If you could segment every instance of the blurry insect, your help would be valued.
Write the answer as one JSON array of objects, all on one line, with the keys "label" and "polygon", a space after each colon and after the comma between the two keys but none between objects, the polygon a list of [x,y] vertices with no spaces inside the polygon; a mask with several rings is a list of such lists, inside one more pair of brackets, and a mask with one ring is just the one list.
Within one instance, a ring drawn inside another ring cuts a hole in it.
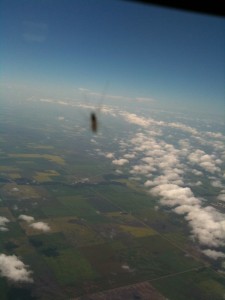
[{"label": "blurry insect", "polygon": [[[101,93],[100,103],[98,104],[98,108],[96,108],[94,112],[93,110],[90,114],[90,128],[91,130],[94,134],[97,133],[97,132],[99,128],[99,121],[98,117],[97,117],[100,112],[102,103],[106,93],[107,85],[109,84],[106,84],[102,94]],[[86,99],[86,96],[85,97]]]},{"label": "blurry insect", "polygon": [[90,121],[91,129],[93,133],[96,133],[98,129],[98,124],[97,115],[93,112],[91,112],[90,117]]}]

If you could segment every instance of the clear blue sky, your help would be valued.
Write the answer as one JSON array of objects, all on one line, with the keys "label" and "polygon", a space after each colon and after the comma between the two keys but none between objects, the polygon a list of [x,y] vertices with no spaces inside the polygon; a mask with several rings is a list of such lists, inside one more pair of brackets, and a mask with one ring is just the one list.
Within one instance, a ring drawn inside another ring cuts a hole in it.
[{"label": "clear blue sky", "polygon": [[202,15],[152,6],[113,0],[1,0],[1,14],[0,18],[1,34],[1,74],[2,88],[6,89],[5,94],[37,95],[59,97],[63,95],[71,98],[77,87],[82,87],[101,92],[104,88],[106,82],[109,82],[109,94],[131,97],[149,97],[169,107],[176,105],[183,107],[188,106],[194,109],[210,110],[221,113],[225,106],[225,20],[216,16]]}]

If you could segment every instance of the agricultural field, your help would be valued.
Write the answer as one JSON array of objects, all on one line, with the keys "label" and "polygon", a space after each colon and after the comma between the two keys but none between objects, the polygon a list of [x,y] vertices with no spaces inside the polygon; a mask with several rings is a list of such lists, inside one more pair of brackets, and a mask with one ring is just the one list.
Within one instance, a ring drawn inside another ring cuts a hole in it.
[{"label": "agricultural field", "polygon": [[[195,299],[221,299],[225,293],[225,281],[224,274],[218,272],[210,260],[204,257],[197,246],[190,237],[190,229],[182,218],[165,208],[158,206],[159,197],[149,194],[135,178],[129,178],[130,174],[125,165],[123,174],[103,155],[96,145],[97,137],[93,137],[92,133],[72,130],[76,127],[74,119],[69,119],[66,125],[55,120],[54,112],[52,112],[52,120],[47,122],[43,115],[31,120],[27,114],[23,115],[30,120],[21,119],[19,127],[13,118],[10,123],[7,118],[2,120],[1,135],[0,182],[0,263],[9,257],[23,262],[24,280],[15,283],[4,276],[0,276],[0,292],[2,300],[23,299],[44,300],[77,299],[149,299],[149,295],[156,300],[172,299],[176,300]],[[112,142],[99,135],[98,144],[104,139],[104,151],[109,154],[115,147]],[[28,129],[25,124],[29,121],[31,125]],[[47,123],[39,121],[43,118]]]},{"label": "agricultural field", "polygon": [[[190,291],[187,282],[196,286],[194,290],[199,299],[212,299],[206,295],[205,289],[207,285],[207,295],[221,294],[224,289],[223,280],[210,269],[203,260],[187,254],[187,248],[190,243],[185,235],[185,229],[175,229],[175,225],[171,224],[166,213],[154,210],[153,205],[148,205],[146,196],[133,191],[124,185],[116,187],[109,182],[103,186],[99,185],[84,184],[80,186],[55,186],[50,183],[43,186],[27,185],[3,184],[1,191],[2,202],[0,209],[1,215],[9,219],[8,231],[1,234],[1,251],[8,255],[13,254],[23,257],[23,261],[31,267],[34,280],[33,284],[22,284],[18,289],[29,299],[66,299],[92,293],[99,299],[98,292],[107,290],[110,294],[129,293],[121,290],[122,286],[130,286],[133,294],[140,294],[142,290],[135,284],[145,282],[158,295],[156,299],[161,299],[165,296],[174,299],[188,299]],[[18,219],[21,214],[34,217],[36,221],[48,224],[50,230],[45,232],[33,227],[31,223]],[[2,299],[8,299],[8,294],[13,292],[5,279],[1,279]],[[160,219],[165,228],[160,227]],[[27,205],[28,200],[34,205]],[[174,286],[179,286],[175,293]],[[45,282],[45,289],[41,288]],[[19,191],[13,191],[17,187]],[[214,277],[209,281],[210,276]]]}]

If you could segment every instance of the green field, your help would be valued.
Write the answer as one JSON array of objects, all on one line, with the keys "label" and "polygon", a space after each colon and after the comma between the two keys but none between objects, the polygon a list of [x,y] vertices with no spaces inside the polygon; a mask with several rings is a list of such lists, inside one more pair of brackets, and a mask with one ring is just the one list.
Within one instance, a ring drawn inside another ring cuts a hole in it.
[{"label": "green field", "polygon": [[189,299],[193,300],[197,299],[204,300],[209,300],[214,299],[216,300],[223,299],[225,292],[224,278],[221,277],[211,270],[207,269],[201,269],[203,270],[189,272],[185,273],[172,277],[163,278],[156,281],[152,281],[151,283],[164,294],[168,296],[169,298],[182,300]]},{"label": "green field", "polygon": [[[42,284],[41,278],[52,283],[49,285],[59,285],[57,294],[67,297],[113,288],[148,280],[165,296],[174,299],[187,299],[190,295],[187,282],[194,288],[194,295],[198,295],[198,299],[211,299],[209,295],[215,295],[216,299],[224,293],[224,279],[217,276],[212,270],[204,271],[197,271],[205,265],[199,260],[184,252],[189,242],[181,228],[176,228],[165,213],[155,210],[153,204],[146,195],[131,190],[125,186],[117,186],[109,183],[108,185],[82,186],[75,187],[65,186],[58,187],[51,184],[35,189],[35,193],[39,193],[39,199],[45,198],[45,200],[38,200],[35,206],[27,204],[34,200],[26,200],[26,205],[20,205],[21,209],[26,206],[26,215],[33,215],[36,219],[46,222],[51,228],[51,232],[43,233],[29,229],[29,225],[23,221],[19,222],[17,218],[21,211],[11,209],[4,206],[7,193],[11,193],[10,189],[3,189],[3,205],[0,209],[2,215],[12,220],[8,225],[9,231],[0,234],[1,245],[0,250],[7,255],[15,253],[25,261],[32,269],[36,287]],[[41,296],[51,300],[51,295],[43,291]],[[16,194],[9,204],[15,205]],[[1,283],[2,289],[6,290],[4,279]],[[206,273],[213,275],[211,281]],[[28,194],[33,190],[27,189]],[[160,227],[160,221],[164,226]]]},{"label": "green field", "polygon": [[55,275],[58,282],[62,285],[69,285],[73,284],[77,286],[82,285],[83,281],[87,280],[88,281],[95,278],[97,276],[92,268],[90,264],[82,255],[79,250],[73,249],[65,249],[60,251],[59,251],[58,255],[54,256],[46,255],[44,259],[49,267],[51,268]]},{"label": "green field", "polygon": [[[0,175],[0,216],[8,218],[9,222],[5,225],[8,231],[0,231],[0,254],[17,255],[32,271],[33,283],[19,283],[15,284],[0,276],[0,300],[66,300],[105,290],[147,281],[155,287],[165,298],[173,300],[197,299],[206,300],[223,299],[225,292],[225,278],[223,274],[219,275],[212,267],[189,238],[190,230],[182,218],[162,208],[156,209],[157,199],[143,191],[141,185],[128,179],[129,174],[122,178],[115,173],[115,168],[107,158],[96,153],[96,145],[90,142],[93,137],[92,133],[79,134],[73,114],[68,108],[68,123],[59,123],[57,112],[49,114],[44,108],[42,114],[35,118],[35,111],[29,116],[21,110],[19,127],[15,119],[4,116],[0,122],[1,142]],[[51,230],[46,232],[33,228],[27,221],[17,219],[22,214],[34,217],[35,222],[47,223]],[[94,138],[101,142],[105,152],[113,151],[111,139],[101,140],[101,135]],[[202,192],[201,187],[196,187],[196,191]],[[89,181],[81,181],[87,177]],[[30,121],[30,128],[26,126]],[[78,143],[76,137],[80,137]]]}]

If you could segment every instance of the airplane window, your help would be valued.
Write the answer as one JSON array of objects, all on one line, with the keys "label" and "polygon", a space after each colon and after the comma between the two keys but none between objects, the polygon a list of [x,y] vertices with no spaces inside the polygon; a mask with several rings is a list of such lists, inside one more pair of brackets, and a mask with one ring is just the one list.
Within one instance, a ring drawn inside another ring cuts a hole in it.
[{"label": "airplane window", "polygon": [[225,62],[225,22],[222,17],[159,6],[126,1],[54,0],[27,1],[1,0],[1,11],[0,156],[0,299],[40,299],[47,300],[87,299],[91,300],[110,299],[224,299],[225,295]]}]

